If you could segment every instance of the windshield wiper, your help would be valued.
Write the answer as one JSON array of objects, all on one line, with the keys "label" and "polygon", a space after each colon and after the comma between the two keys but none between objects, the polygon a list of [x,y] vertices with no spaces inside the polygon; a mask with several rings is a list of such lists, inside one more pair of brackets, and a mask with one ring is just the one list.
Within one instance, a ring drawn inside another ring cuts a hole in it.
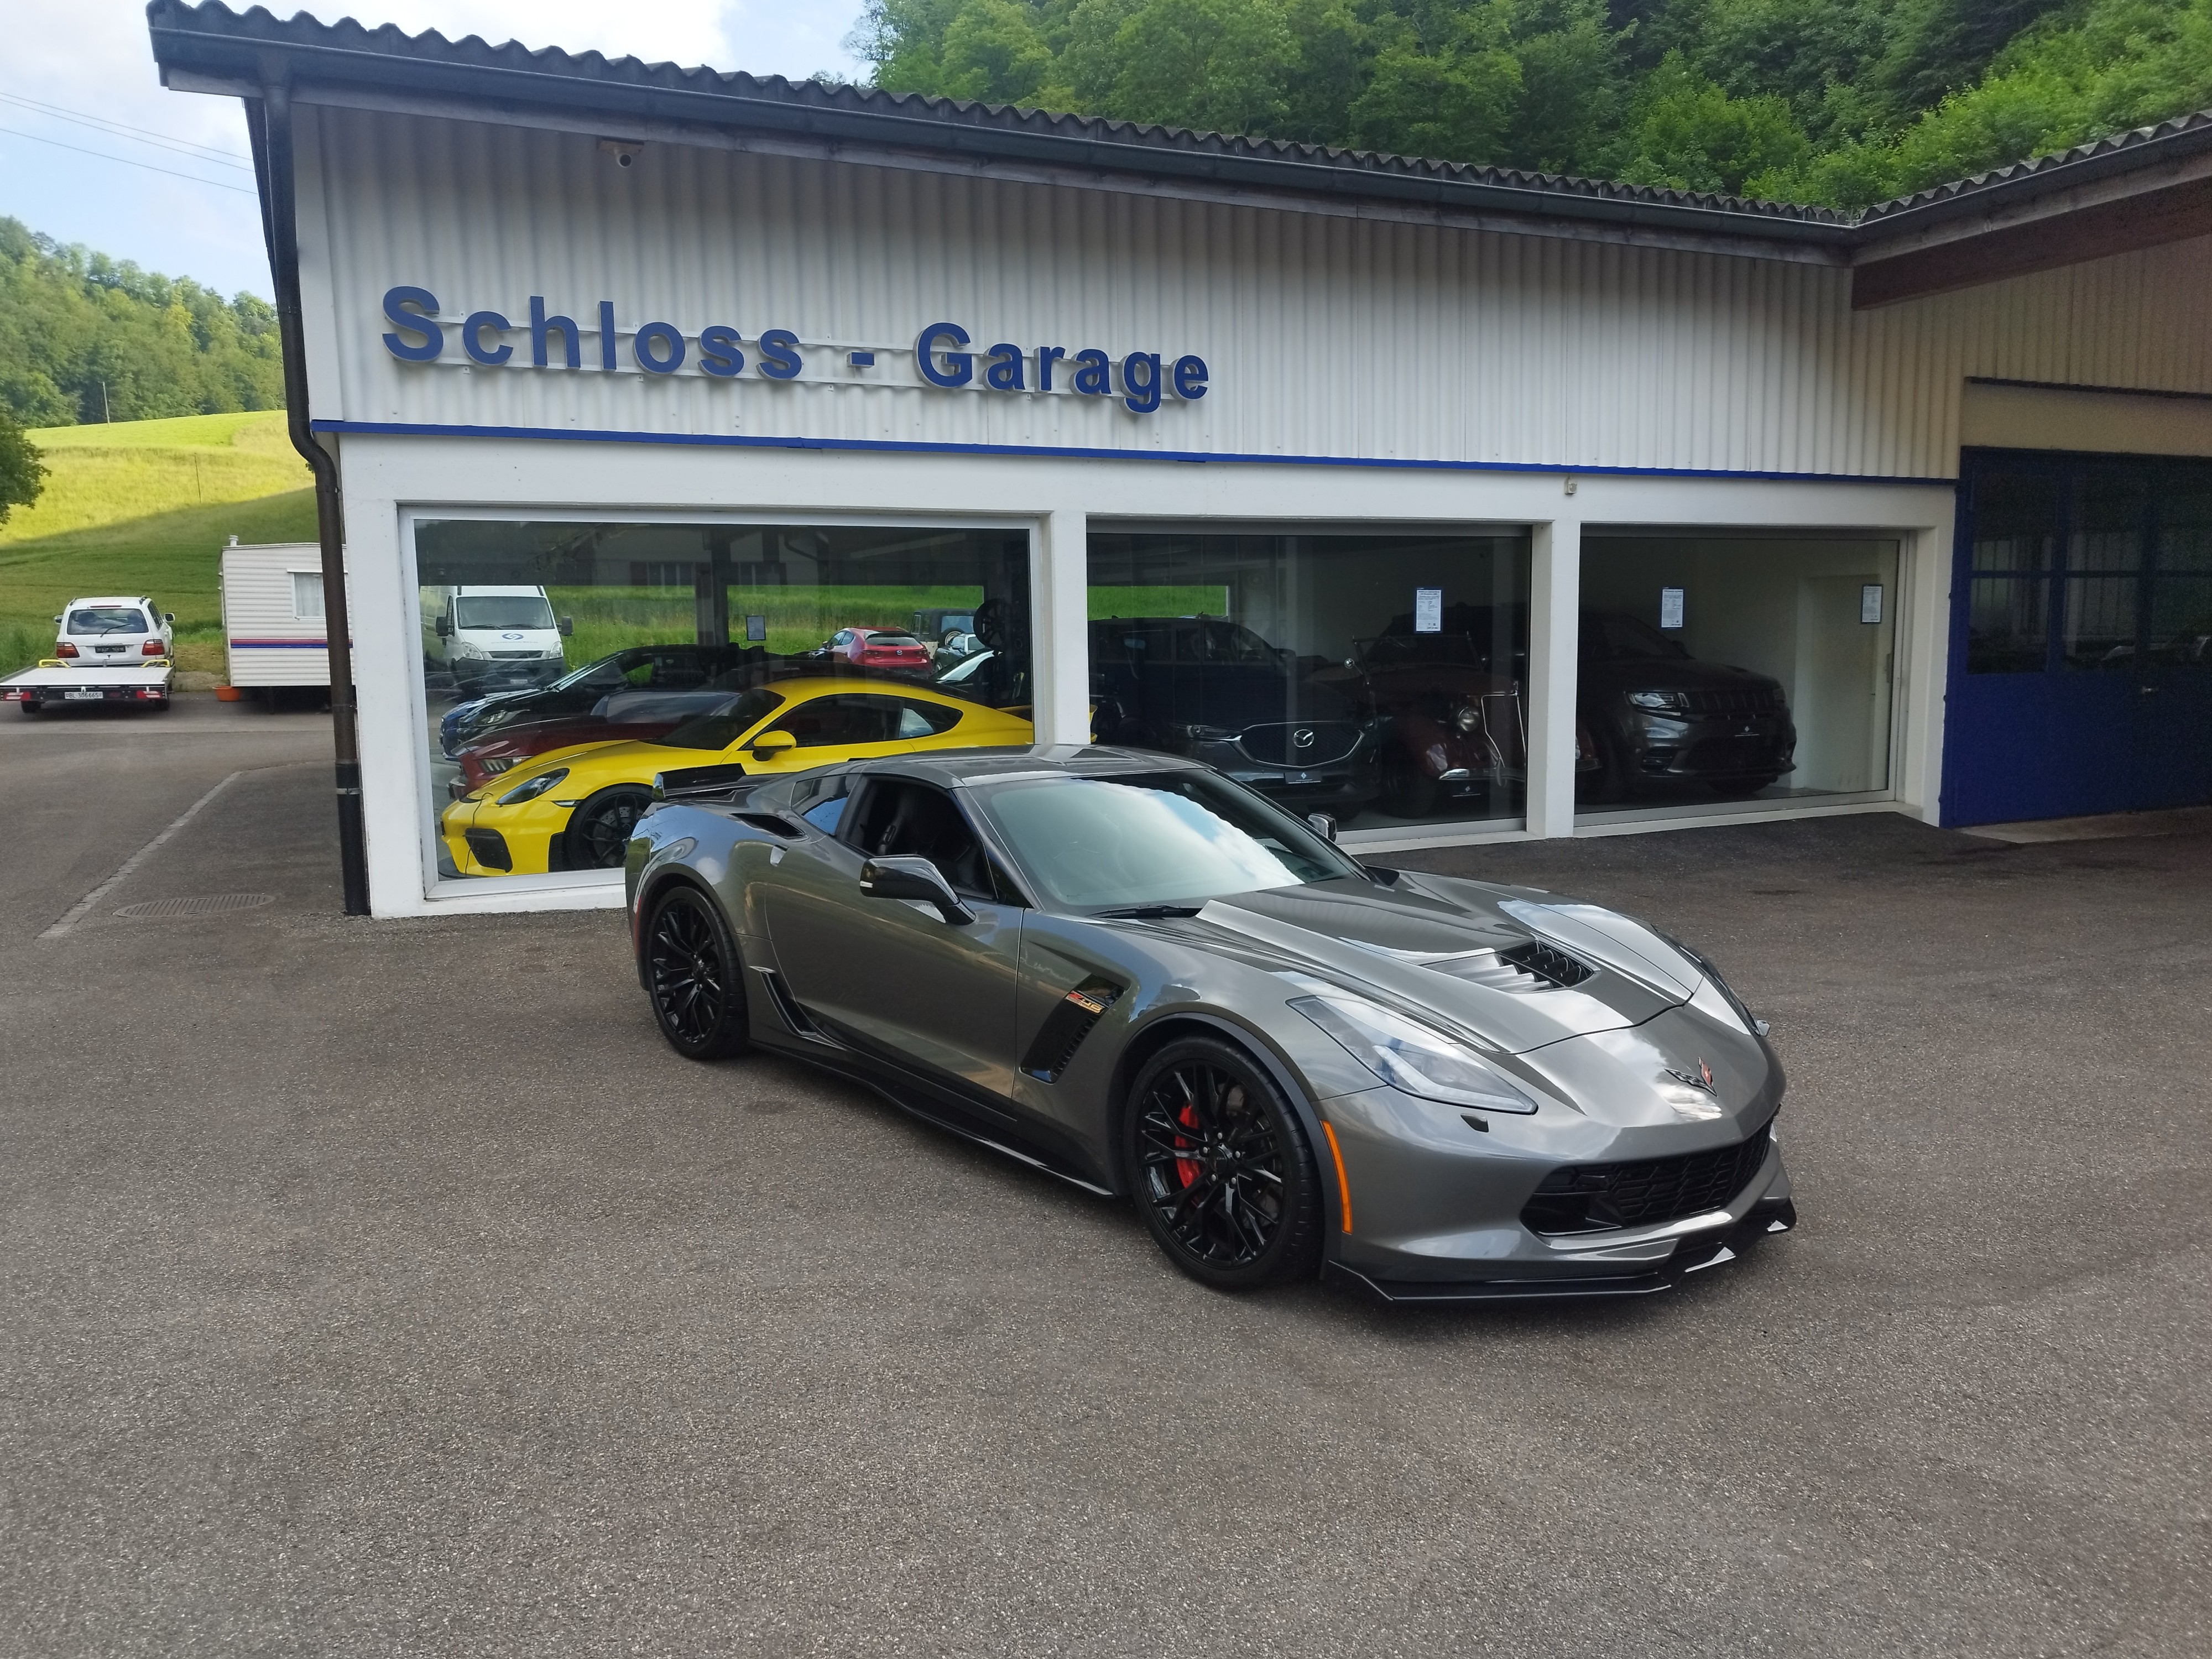
[{"label": "windshield wiper", "polygon": [[1093,913],[1098,918],[1148,920],[1170,918],[1185,918],[1199,915],[1201,907],[1161,903],[1120,908]]}]

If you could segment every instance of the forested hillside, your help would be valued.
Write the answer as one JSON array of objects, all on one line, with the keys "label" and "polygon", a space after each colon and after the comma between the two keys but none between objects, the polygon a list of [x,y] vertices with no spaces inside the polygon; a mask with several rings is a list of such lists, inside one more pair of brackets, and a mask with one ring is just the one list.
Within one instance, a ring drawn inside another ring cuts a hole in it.
[{"label": "forested hillside", "polygon": [[1864,204],[2212,104],[2212,0],[872,0],[854,40],[881,87],[1182,126],[1847,207]]},{"label": "forested hillside", "polygon": [[283,377],[275,312],[268,303],[246,293],[229,301],[192,282],[156,275],[78,246],[61,246],[11,218],[0,217],[0,404],[25,428],[276,408],[283,404]]}]

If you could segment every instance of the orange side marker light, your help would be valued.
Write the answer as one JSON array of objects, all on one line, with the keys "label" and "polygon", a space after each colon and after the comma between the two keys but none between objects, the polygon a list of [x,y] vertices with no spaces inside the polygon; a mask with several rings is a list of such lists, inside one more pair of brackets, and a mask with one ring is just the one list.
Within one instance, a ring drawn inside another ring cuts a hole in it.
[{"label": "orange side marker light", "polygon": [[1341,1229],[1346,1234],[1352,1232],[1352,1215],[1346,1174],[1340,1147],[1333,1127],[1324,1120],[1322,1126],[1331,1149],[1340,1194]]}]

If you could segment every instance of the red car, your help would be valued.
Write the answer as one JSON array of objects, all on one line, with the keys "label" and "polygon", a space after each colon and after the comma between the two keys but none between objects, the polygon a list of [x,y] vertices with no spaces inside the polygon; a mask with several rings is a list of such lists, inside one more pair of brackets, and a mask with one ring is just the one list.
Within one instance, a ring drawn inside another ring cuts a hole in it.
[{"label": "red car", "polygon": [[926,670],[929,665],[928,653],[913,634],[900,630],[871,628],[844,628],[839,630],[813,654],[855,666],[900,670]]}]

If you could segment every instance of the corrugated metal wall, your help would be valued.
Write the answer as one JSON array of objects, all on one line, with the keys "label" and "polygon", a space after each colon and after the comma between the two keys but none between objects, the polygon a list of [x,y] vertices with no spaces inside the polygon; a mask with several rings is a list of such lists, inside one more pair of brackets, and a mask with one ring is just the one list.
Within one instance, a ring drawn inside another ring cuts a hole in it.
[{"label": "corrugated metal wall", "polygon": [[[322,266],[336,316],[309,316],[339,384],[316,386],[319,419],[1109,449],[1887,477],[1949,477],[1956,471],[1959,390],[1968,375],[2212,392],[2212,331],[2205,308],[2212,240],[2182,244],[1867,313],[1850,312],[1847,272],[1781,261],[1436,228],[660,144],[622,170],[586,137],[324,107],[303,125],[329,234],[326,254],[303,221],[303,264]],[[522,322],[532,294],[592,331],[600,300],[613,300],[621,331],[649,320],[737,328],[754,360],[736,381],[679,374],[639,373],[623,339],[617,375],[599,374],[596,335],[585,336],[583,372],[531,369],[526,331],[507,368],[470,366],[452,327],[440,362],[403,364],[383,348],[382,293],[398,283],[431,289],[448,320],[484,308]],[[933,388],[919,379],[911,350],[919,329],[939,319],[962,324],[976,343],[1201,355],[1212,371],[1208,396],[1137,416],[1115,398]],[[781,326],[800,337],[806,368],[787,385],[757,375],[757,336]],[[874,369],[847,367],[852,348],[875,349]]]}]

